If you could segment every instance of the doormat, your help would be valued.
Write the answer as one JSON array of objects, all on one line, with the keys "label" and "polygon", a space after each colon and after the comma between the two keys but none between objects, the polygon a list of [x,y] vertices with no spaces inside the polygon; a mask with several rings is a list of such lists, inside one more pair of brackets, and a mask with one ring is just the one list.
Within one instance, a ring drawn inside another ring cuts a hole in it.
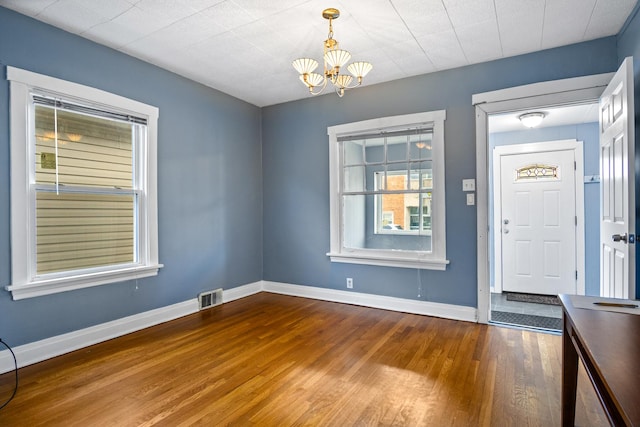
[{"label": "doormat", "polygon": [[513,325],[533,327],[538,328],[555,330],[559,331],[562,330],[562,319],[560,318],[547,317],[543,316],[531,315],[498,311],[491,311],[491,321],[494,322],[504,323]]},{"label": "doormat", "polygon": [[549,295],[544,295],[530,294],[520,293],[506,292],[506,297],[507,301],[511,301],[533,303],[543,304],[550,305],[561,305],[559,300],[557,296]]}]

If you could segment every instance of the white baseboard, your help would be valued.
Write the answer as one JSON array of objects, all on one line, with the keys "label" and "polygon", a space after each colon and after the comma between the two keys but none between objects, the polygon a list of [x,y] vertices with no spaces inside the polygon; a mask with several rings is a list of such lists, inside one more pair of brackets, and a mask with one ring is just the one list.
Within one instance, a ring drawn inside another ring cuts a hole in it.
[{"label": "white baseboard", "polygon": [[[82,348],[136,331],[187,315],[198,311],[198,300],[194,299],[115,320],[101,324],[16,347],[14,350],[19,368],[26,366]],[[9,350],[0,352],[0,374],[14,369],[14,362]]]},{"label": "white baseboard", "polygon": [[261,292],[263,289],[263,281],[259,281],[245,285],[244,285],[227,290],[223,290],[223,303],[231,302],[232,301],[252,295]]},{"label": "white baseboard", "polygon": [[269,292],[329,301],[409,313],[473,322],[477,322],[477,308],[470,307],[423,301],[412,300],[400,298],[353,292],[307,286],[303,286],[283,283],[263,281],[263,290]]},{"label": "white baseboard", "polygon": [[[26,366],[101,342],[191,314],[198,312],[198,300],[194,299],[130,316],[87,328],[19,346],[14,349],[19,368]],[[368,294],[266,281],[260,281],[223,291],[223,302],[225,303],[264,291],[281,294],[397,311],[473,322],[477,321],[477,308],[382,296]],[[0,374],[14,370],[13,357],[8,350],[0,351]]]}]

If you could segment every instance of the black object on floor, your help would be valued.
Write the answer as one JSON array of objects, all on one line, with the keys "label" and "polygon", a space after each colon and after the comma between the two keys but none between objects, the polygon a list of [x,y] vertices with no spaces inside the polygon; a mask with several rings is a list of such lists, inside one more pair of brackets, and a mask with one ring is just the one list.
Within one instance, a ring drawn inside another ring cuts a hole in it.
[{"label": "black object on floor", "polygon": [[547,317],[543,316],[531,315],[498,311],[491,311],[491,321],[515,325],[555,330],[559,331],[562,330],[562,319],[560,318]]},{"label": "black object on floor", "polygon": [[534,303],[549,305],[555,305],[559,306],[560,302],[557,296],[549,295],[543,295],[520,293],[506,292],[506,297],[507,301],[512,301]]}]

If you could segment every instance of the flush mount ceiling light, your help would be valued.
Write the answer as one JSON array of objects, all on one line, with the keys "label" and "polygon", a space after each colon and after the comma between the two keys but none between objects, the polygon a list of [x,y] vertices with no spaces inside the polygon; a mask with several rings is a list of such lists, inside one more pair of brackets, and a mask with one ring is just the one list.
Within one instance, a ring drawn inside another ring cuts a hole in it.
[{"label": "flush mount ceiling light", "polygon": [[545,117],[545,113],[541,112],[531,112],[523,114],[518,117],[523,125],[529,128],[533,128],[539,125]]},{"label": "flush mount ceiling light", "polygon": [[[337,94],[341,97],[344,95],[345,89],[353,88],[361,85],[363,77],[372,69],[372,65],[368,62],[361,61],[352,63],[346,67],[353,76],[346,74],[340,74],[340,68],[344,66],[351,58],[351,54],[345,50],[339,49],[338,45],[338,41],[333,38],[332,21],[340,16],[339,10],[334,8],[328,8],[323,11],[322,16],[329,21],[329,27],[328,38],[324,42],[324,72],[321,74],[312,72],[318,67],[318,62],[310,58],[300,58],[293,61],[292,65],[300,75],[299,77],[303,84],[308,87],[309,91],[312,95],[317,95],[323,92],[330,81],[335,88]],[[353,77],[357,79],[353,83]]]}]

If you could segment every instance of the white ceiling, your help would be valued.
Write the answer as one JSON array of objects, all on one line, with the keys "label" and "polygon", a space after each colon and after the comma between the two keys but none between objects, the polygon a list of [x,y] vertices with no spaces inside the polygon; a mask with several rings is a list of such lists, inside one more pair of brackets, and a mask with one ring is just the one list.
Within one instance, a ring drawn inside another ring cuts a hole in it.
[{"label": "white ceiling", "polygon": [[567,125],[571,124],[598,123],[598,103],[588,104],[572,105],[557,107],[544,108],[499,114],[490,115],[488,119],[488,127],[490,133],[495,133],[513,131],[521,131],[530,129],[522,124],[518,118],[522,114],[530,112],[541,112],[545,114],[543,121],[535,128],[540,128]]},{"label": "white ceiling", "polygon": [[373,71],[364,79],[366,85],[517,55],[617,34],[638,0],[347,0],[104,0],[0,0],[0,5],[139,58],[259,106],[266,106],[310,96],[291,65],[292,60],[306,56],[321,61],[323,40],[327,37],[328,23],[321,15],[323,8],[334,7],[341,11],[341,17],[334,22],[334,38],[353,55],[351,60],[366,60],[373,64]]}]

